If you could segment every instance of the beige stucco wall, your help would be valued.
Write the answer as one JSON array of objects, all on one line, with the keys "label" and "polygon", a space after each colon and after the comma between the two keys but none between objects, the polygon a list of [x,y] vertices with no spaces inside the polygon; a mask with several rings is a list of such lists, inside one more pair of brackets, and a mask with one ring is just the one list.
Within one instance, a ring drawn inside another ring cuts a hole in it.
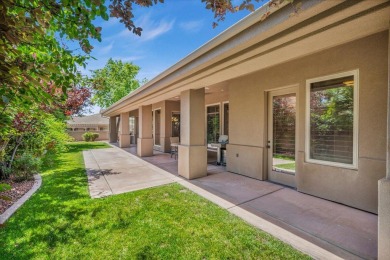
[{"label": "beige stucco wall", "polygon": [[[68,131],[67,133],[77,141],[83,141],[83,137],[81,136],[87,131]],[[98,141],[108,140],[108,137],[109,131],[90,131],[88,132],[98,133],[99,135],[99,137],[95,140]]]},{"label": "beige stucco wall", "polygon": [[[298,133],[297,147],[298,153],[296,179],[298,191],[310,194],[372,212],[377,213],[378,193],[377,182],[385,176],[387,85],[388,67],[387,63],[388,41],[387,32],[383,32],[312,55],[251,74],[228,82],[230,107],[230,139],[228,147],[228,170],[260,179],[266,179],[266,162],[267,150],[265,146],[267,138],[266,133],[266,101],[267,91],[294,85],[298,86]],[[358,144],[358,169],[354,170],[308,163],[304,162],[305,148],[305,100],[306,80],[313,78],[354,70],[359,69],[359,121]]]}]

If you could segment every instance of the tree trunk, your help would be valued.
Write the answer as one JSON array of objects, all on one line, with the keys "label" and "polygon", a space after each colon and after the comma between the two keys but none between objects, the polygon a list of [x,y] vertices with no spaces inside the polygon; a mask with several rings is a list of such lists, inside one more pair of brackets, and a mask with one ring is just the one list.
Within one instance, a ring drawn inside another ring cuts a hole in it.
[{"label": "tree trunk", "polygon": [[6,168],[10,169],[12,168],[12,164],[13,162],[17,151],[22,142],[21,143],[23,136],[22,134],[16,141],[16,144],[13,150],[11,158],[8,164],[8,167]]}]

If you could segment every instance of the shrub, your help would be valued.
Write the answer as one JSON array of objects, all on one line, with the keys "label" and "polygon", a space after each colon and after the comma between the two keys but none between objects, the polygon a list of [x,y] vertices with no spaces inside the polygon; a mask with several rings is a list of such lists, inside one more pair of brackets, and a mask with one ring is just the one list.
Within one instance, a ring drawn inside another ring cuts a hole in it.
[{"label": "shrub", "polygon": [[38,158],[33,156],[31,153],[25,152],[25,153],[15,159],[12,169],[13,176],[16,182],[17,181],[22,181],[27,180],[32,178],[33,174],[37,173],[39,169],[41,164],[41,160]]},{"label": "shrub", "polygon": [[4,162],[0,162],[0,180],[3,179],[8,179],[8,177],[9,177],[11,173],[11,169],[7,168]]},{"label": "shrub", "polygon": [[[8,184],[4,183],[0,183],[0,193],[6,191],[11,190],[12,187]],[[2,195],[0,195],[0,199],[7,201],[9,201],[12,199],[8,196]]]},{"label": "shrub", "polygon": [[99,133],[92,133],[92,141],[94,141],[99,137]]},{"label": "shrub", "polygon": [[8,184],[4,183],[0,183],[0,192],[7,191],[7,190],[11,190],[11,186]]},{"label": "shrub", "polygon": [[97,133],[87,132],[83,134],[83,140],[87,142],[91,141],[95,141],[99,136],[99,134]]}]

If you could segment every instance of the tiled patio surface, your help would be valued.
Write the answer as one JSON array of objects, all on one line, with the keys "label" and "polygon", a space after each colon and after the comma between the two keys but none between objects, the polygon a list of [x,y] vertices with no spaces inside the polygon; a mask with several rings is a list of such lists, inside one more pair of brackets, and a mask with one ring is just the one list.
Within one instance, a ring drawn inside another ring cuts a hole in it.
[{"label": "tiled patio surface", "polygon": [[[273,183],[258,180],[227,172],[225,168],[208,164],[208,176],[190,181],[191,183],[220,197],[232,203],[237,207],[242,208],[275,224],[345,259],[377,259],[377,215],[369,213],[315,197],[301,193],[289,188]],[[177,161],[168,154],[156,152],[154,156],[141,159],[171,173],[175,179],[178,174]],[[136,155],[136,147],[121,149]],[[118,163],[129,159],[122,155],[121,159],[115,158],[110,159]],[[162,182],[166,181],[168,183],[173,180],[162,178]],[[114,174],[108,178],[115,178]],[[127,185],[123,181],[121,185]],[[100,159],[108,160],[105,157]]]}]

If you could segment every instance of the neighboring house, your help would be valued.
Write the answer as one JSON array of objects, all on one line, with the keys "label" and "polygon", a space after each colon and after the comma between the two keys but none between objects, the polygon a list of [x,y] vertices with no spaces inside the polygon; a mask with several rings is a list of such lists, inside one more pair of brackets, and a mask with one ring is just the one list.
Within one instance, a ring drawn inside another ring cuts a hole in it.
[{"label": "neighboring house", "polygon": [[97,140],[108,140],[109,118],[104,117],[100,114],[93,115],[80,117],[74,117],[67,121],[67,130],[68,134],[74,138],[75,140],[79,141],[83,140],[82,135],[86,132],[92,132],[100,134]]},{"label": "neighboring house", "polygon": [[[379,215],[379,258],[384,259],[390,255],[390,138],[388,94],[389,88],[389,41],[390,1],[379,0],[365,1],[335,1],[300,0],[302,4],[300,13],[291,17],[291,5],[285,5],[276,10],[271,10],[271,15],[262,21],[268,7],[263,7],[219,35],[141,87],[111,106],[102,113],[110,119],[110,142],[116,142],[118,138],[120,147],[130,147],[129,117],[135,122],[138,130],[137,151],[139,156],[153,156],[153,149],[169,152],[169,137],[179,130],[180,138],[178,161],[179,175],[189,179],[206,176],[208,143],[217,141],[219,135],[229,135],[227,150],[227,171],[262,180],[268,180],[290,186],[302,192],[374,213]],[[173,124],[180,118],[180,129]],[[116,126],[120,117],[119,132]]]}]

